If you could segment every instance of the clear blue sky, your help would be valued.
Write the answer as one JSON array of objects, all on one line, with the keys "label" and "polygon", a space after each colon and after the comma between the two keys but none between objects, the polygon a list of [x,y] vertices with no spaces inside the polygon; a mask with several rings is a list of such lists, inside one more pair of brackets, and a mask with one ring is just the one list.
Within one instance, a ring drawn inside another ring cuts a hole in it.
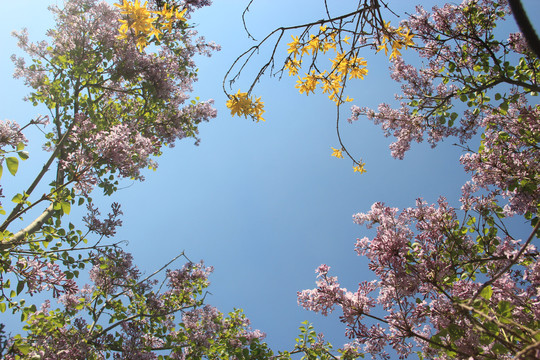
[{"label": "clear blue sky", "polygon": [[[164,152],[156,172],[146,172],[146,182],[125,182],[125,188],[103,202],[97,190],[93,198],[106,205],[111,200],[122,203],[124,225],[116,240],[129,240],[128,248],[143,271],[150,272],[183,250],[194,261],[201,259],[215,267],[208,302],[225,312],[238,308],[244,309],[254,327],[266,332],[269,343],[276,349],[291,348],[301,321],[309,320],[337,346],[343,343],[344,328],[334,316],[330,319],[302,310],[296,303],[296,291],[314,287],[315,278],[314,269],[322,263],[328,264],[346,287],[355,290],[358,282],[372,279],[365,260],[357,256],[353,249],[356,238],[371,235],[367,230],[352,223],[351,216],[358,212],[366,212],[376,200],[401,208],[414,205],[415,198],[422,197],[431,203],[443,194],[456,206],[461,186],[467,179],[458,162],[461,151],[448,140],[433,151],[427,144],[415,145],[402,162],[392,159],[387,148],[391,140],[383,137],[381,130],[366,120],[351,125],[343,121],[341,127],[345,145],[366,162],[367,174],[353,173],[350,160],[332,158],[330,146],[339,147],[335,131],[335,107],[325,96],[301,95],[294,88],[294,79],[285,78],[281,81],[264,77],[254,92],[265,101],[267,122],[261,123],[230,117],[221,88],[224,73],[235,58],[252,44],[243,31],[241,15],[248,0],[214,0],[214,5],[199,12],[193,19],[201,35],[220,44],[224,48],[210,59],[202,58],[198,61],[200,79],[193,94],[203,99],[215,98],[218,118],[200,127],[201,144],[196,148],[189,139]],[[23,122],[44,111],[20,100],[28,91],[19,80],[12,79],[12,65],[8,57],[13,53],[21,54],[9,33],[26,26],[34,40],[44,39],[45,30],[52,26],[52,15],[46,11],[47,5],[56,1],[33,0],[3,1],[3,9],[0,22],[1,70],[0,118]],[[322,18],[323,0],[298,0],[292,1],[256,0],[246,18],[250,31],[258,40],[276,27]],[[398,87],[389,80],[386,58],[366,52],[369,74],[365,80],[351,83],[348,92],[356,105],[376,107],[379,102],[391,102]],[[41,145],[36,143],[30,149],[31,159],[21,165],[21,174],[14,179],[5,173],[2,180],[6,196],[27,186],[31,176],[41,164]],[[390,1],[398,12],[413,11],[413,5],[420,2],[429,8],[438,1]],[[236,86],[246,90],[252,78],[248,71]],[[344,4],[354,7],[355,1],[332,0],[329,4]],[[539,2],[529,0],[527,4],[536,5],[530,14],[538,14]],[[344,118],[348,117],[348,109],[343,107]]]}]

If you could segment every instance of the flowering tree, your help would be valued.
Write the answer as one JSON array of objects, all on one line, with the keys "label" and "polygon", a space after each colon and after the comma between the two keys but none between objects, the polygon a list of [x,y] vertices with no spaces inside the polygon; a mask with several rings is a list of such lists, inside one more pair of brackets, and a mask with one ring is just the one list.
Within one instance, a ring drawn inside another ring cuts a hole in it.
[{"label": "flowering tree", "polygon": [[[48,32],[49,42],[30,43],[26,31],[14,33],[27,57],[13,57],[16,66],[15,77],[23,78],[32,91],[27,99],[34,104],[44,104],[50,115],[37,117],[24,127],[13,121],[0,121],[0,169],[7,168],[12,175],[17,175],[20,160],[27,160],[25,128],[38,126],[45,135],[44,146],[50,155],[27,189],[13,195],[13,206],[3,219],[0,243],[0,311],[18,314],[25,323],[25,333],[6,340],[3,325],[0,348],[6,359],[104,359],[207,358],[258,358],[268,353],[266,345],[261,343],[262,333],[250,330],[248,321],[239,309],[227,316],[203,302],[211,268],[192,262],[181,254],[187,262],[180,270],[170,270],[168,264],[149,276],[144,277],[118,243],[105,244],[105,239],[114,237],[122,212],[115,202],[109,215],[102,219],[90,195],[98,191],[112,196],[123,178],[143,180],[141,169],[158,167],[155,159],[166,145],[172,147],[177,140],[192,138],[197,142],[197,124],[217,116],[211,101],[189,100],[193,83],[196,79],[195,54],[209,54],[219,47],[198,38],[187,22],[191,13],[199,7],[210,5],[208,1],[180,1],[176,7],[148,8],[138,2],[125,1],[115,7],[96,0],[68,0],[62,8],[50,7],[56,18],[56,27]],[[59,301],[59,308],[48,300],[39,309],[21,297],[47,291]],[[74,205],[86,206],[88,213],[82,220],[86,227],[84,231],[72,222],[64,224]],[[75,281],[80,271],[88,266],[91,284],[80,286]]]},{"label": "flowering tree", "polygon": [[[425,60],[420,68],[407,64],[399,54],[391,57],[391,77],[402,84],[402,93],[398,95],[399,108],[382,103],[377,111],[353,106],[350,121],[357,121],[362,115],[380,125],[388,136],[397,138],[390,148],[394,157],[402,159],[413,141],[420,142],[426,137],[433,147],[445,137],[456,136],[467,151],[460,160],[472,180],[463,186],[460,210],[453,207],[443,197],[433,206],[419,199],[414,207],[401,210],[376,202],[369,212],[354,215],[353,220],[358,224],[377,229],[375,237],[358,239],[356,245],[358,255],[367,257],[378,280],[360,283],[356,293],[341,288],[336,277],[330,276],[328,265],[319,266],[317,288],[298,293],[298,301],[304,308],[326,314],[339,305],[344,313],[340,320],[347,325],[347,334],[363,351],[382,358],[389,358],[386,347],[392,347],[402,359],[415,351],[422,357],[445,359],[463,358],[494,359],[506,358],[531,359],[540,357],[540,324],[538,251],[534,243],[540,235],[538,218],[539,202],[539,176],[540,106],[529,103],[538,94],[540,61],[529,48],[521,33],[513,33],[502,39],[495,29],[510,13],[507,2],[486,0],[434,7],[432,14],[420,8],[400,25],[414,35],[416,52]],[[531,225],[528,235],[521,240],[508,230],[506,219],[513,216],[520,217]],[[481,132],[481,141],[474,152],[470,138]]]},{"label": "flowering tree", "polygon": [[[286,70],[291,77],[306,69],[305,76],[298,76],[297,87],[301,93],[309,94],[320,87],[337,106],[337,133],[341,148],[332,148],[332,156],[342,159],[345,152],[353,161],[354,170],[364,172],[364,163],[351,155],[341,140],[339,129],[341,105],[353,100],[344,96],[346,81],[366,77],[369,66],[360,54],[367,49],[385,53],[390,61],[392,79],[402,84],[402,92],[397,95],[398,107],[383,103],[376,110],[352,105],[350,123],[364,117],[381,126],[386,136],[394,136],[396,140],[390,147],[393,156],[401,160],[413,142],[427,141],[434,147],[445,138],[456,137],[465,151],[460,160],[472,179],[463,186],[459,209],[443,198],[431,206],[419,198],[415,207],[401,210],[376,202],[369,212],[353,215],[354,223],[376,229],[376,237],[358,239],[356,245],[358,255],[367,257],[378,280],[360,283],[355,293],[341,287],[337,278],[329,275],[329,266],[321,265],[317,270],[317,288],[298,292],[298,303],[305,308],[326,315],[338,306],[344,311],[341,320],[347,327],[346,335],[353,341],[347,346],[379,358],[389,358],[389,346],[403,359],[416,351],[421,358],[454,359],[540,358],[540,307],[538,251],[535,243],[540,235],[538,217],[539,204],[540,106],[533,101],[539,90],[540,59],[534,54],[535,38],[530,36],[531,48],[522,33],[502,34],[497,26],[512,13],[506,0],[466,0],[460,5],[434,6],[432,14],[420,7],[396,28],[387,22],[392,13],[384,1],[359,1],[355,12],[332,17],[326,0],[327,17],[314,22],[277,29],[239,57],[230,69],[232,83],[261,46],[275,38],[274,52],[254,81],[251,90],[260,76],[269,68],[271,75],[280,75]],[[290,32],[292,40],[282,66],[274,70],[276,52],[284,34]],[[528,223],[527,235],[521,239],[506,226],[511,216]],[[408,65],[400,53],[407,48],[414,50],[422,60],[422,66]],[[520,25],[526,24],[526,15],[516,14]],[[520,9],[519,1],[512,1],[512,9]],[[480,144],[473,144],[476,134],[481,134]],[[331,52],[330,67],[324,66]]]}]

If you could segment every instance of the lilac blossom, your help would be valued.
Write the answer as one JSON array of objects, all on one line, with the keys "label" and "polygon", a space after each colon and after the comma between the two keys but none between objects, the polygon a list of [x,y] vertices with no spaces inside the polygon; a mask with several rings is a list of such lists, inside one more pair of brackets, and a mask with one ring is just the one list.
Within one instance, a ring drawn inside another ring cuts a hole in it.
[{"label": "lilac blossom", "polygon": [[[26,59],[13,56],[16,67],[15,76],[23,78],[34,91],[28,98],[31,102],[42,102],[51,106],[64,106],[60,100],[66,92],[71,95],[80,94],[72,100],[76,103],[73,115],[60,110],[53,122],[57,128],[54,133],[57,137],[48,145],[52,150],[64,132],[70,135],[64,154],[60,162],[66,175],[77,180],[75,186],[83,195],[87,195],[93,187],[111,174],[123,178],[144,179],[139,170],[149,167],[156,168],[155,156],[161,155],[162,146],[174,146],[175,141],[190,137],[197,139],[197,125],[216,116],[212,100],[192,103],[188,101],[193,84],[197,79],[193,57],[198,54],[209,55],[220,48],[213,43],[207,42],[192,29],[182,29],[166,32],[155,52],[139,52],[134,43],[118,38],[120,12],[116,7],[94,0],[74,0],[66,2],[63,9],[52,5],[51,10],[56,15],[57,27],[48,31],[49,42],[30,43],[26,30],[15,34],[21,47],[30,57],[49,60],[28,65]],[[83,68],[92,70],[81,75],[85,78],[84,82],[63,82],[62,89],[52,85],[55,79],[67,73],[63,68],[68,68],[76,72]],[[188,12],[209,4],[207,1],[186,2]],[[91,89],[95,93],[88,102],[81,94]],[[93,108],[99,108],[101,113],[95,114]]]},{"label": "lilac blossom", "polygon": [[[483,263],[482,272],[486,273],[493,294],[489,299],[490,307],[512,305],[512,320],[524,326],[538,320],[540,291],[537,286],[537,261],[529,261],[537,255],[537,248],[531,244],[524,248],[523,241],[495,235],[482,235],[482,241],[497,245],[478,252],[478,238],[469,233],[478,231],[472,221],[470,227],[460,223],[455,209],[449,206],[445,199],[441,198],[436,205],[429,205],[419,199],[415,207],[400,211],[380,203],[374,204],[369,212],[356,214],[353,218],[355,223],[376,229],[376,235],[371,239],[365,238],[357,240],[356,249],[359,256],[366,256],[370,261],[369,266],[379,280],[360,283],[355,294],[340,286],[337,277],[328,275],[329,267],[322,264],[317,270],[318,278],[315,289],[298,292],[298,303],[305,308],[326,315],[336,307],[340,307],[342,311],[341,321],[348,326],[346,334],[362,346],[363,351],[384,359],[388,358],[387,346],[392,347],[402,359],[406,357],[417,347],[425,354],[436,354],[441,358],[448,359],[429,345],[434,341],[440,341],[440,346],[452,346],[460,357],[477,356],[480,333],[464,330],[473,328],[474,317],[463,311],[460,303],[467,304],[470,299],[476,298],[483,285],[474,275],[463,276],[469,272],[468,264]],[[463,329],[458,338],[447,335],[438,340],[432,337],[443,329]],[[512,259],[520,259],[519,265],[504,273],[500,273],[511,263]],[[376,315],[371,309],[379,306],[387,312],[385,316]],[[480,347],[482,352],[489,353],[496,350],[490,345]],[[369,327],[364,323],[365,319],[375,320],[379,324]],[[479,214],[486,213],[486,208],[477,208]],[[473,271],[480,274],[480,266]],[[474,205],[468,209],[474,211]]]},{"label": "lilac blossom", "polygon": [[22,132],[20,126],[15,122],[8,120],[0,120],[0,148],[3,148],[5,146],[9,146],[16,149],[19,143],[27,144],[28,141]]}]

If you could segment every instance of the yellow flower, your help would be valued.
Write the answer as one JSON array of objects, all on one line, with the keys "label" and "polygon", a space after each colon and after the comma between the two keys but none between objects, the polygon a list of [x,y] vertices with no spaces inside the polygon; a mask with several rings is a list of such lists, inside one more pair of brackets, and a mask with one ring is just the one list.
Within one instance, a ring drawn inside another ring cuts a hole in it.
[{"label": "yellow flower", "polygon": [[354,166],[353,167],[354,172],[360,172],[360,174],[365,173],[366,171],[364,167],[365,165],[365,163],[360,163]]},{"label": "yellow flower", "polygon": [[135,0],[133,3],[127,0],[123,0],[123,4],[113,4],[121,9],[121,14],[127,15],[127,20],[119,20],[122,24],[119,29],[120,35],[117,37],[125,40],[130,29],[132,29],[137,40],[136,45],[141,53],[148,43],[146,39],[153,35],[159,38],[160,32],[153,24],[155,20],[152,16],[152,12],[147,9],[147,1],[142,6],[139,0]]},{"label": "yellow flower", "polygon": [[186,22],[187,21],[186,18],[184,18],[185,13],[187,12],[187,8],[179,12],[178,9],[176,10],[175,15],[176,19],[180,21]]},{"label": "yellow flower", "polygon": [[290,59],[285,63],[285,67],[289,72],[289,76],[293,76],[297,75],[299,69],[301,65],[301,61],[294,59]]},{"label": "yellow flower", "polygon": [[264,107],[264,103],[260,101],[260,97],[253,100],[246,92],[241,93],[239,89],[237,94],[228,96],[231,98],[227,101],[226,105],[231,111],[231,116],[244,116],[245,118],[250,117],[257,122],[266,120],[261,116],[265,112]]},{"label": "yellow flower", "polygon": [[336,50],[336,46],[335,42],[327,41],[327,40],[323,42],[323,46],[322,49],[323,53],[325,53],[329,50],[332,49]]},{"label": "yellow flower", "polygon": [[141,54],[148,44],[147,39],[148,38],[142,36],[137,39],[136,46],[139,50],[140,53],[141,51]]},{"label": "yellow flower", "polygon": [[414,46],[415,44],[412,39],[414,36],[414,34],[411,34],[409,28],[406,33],[402,32],[399,34],[401,35],[403,39],[402,41],[403,45],[406,49],[410,46]]},{"label": "yellow flower", "polygon": [[[359,79],[363,79],[366,74],[367,76],[368,71],[369,70],[364,67],[360,67],[366,61],[362,62],[356,62],[354,66],[352,68],[351,66],[350,72],[349,79],[357,78]],[[358,65],[359,63],[360,65],[360,66]]]},{"label": "yellow flower", "polygon": [[325,32],[327,28],[327,27],[325,24],[324,26],[320,26],[320,30],[321,32]]},{"label": "yellow flower", "polygon": [[342,82],[342,77],[335,73],[333,73],[328,76],[328,82],[323,83],[323,92],[331,92],[331,95],[328,97],[331,98],[335,95],[340,92],[341,88],[343,87]]},{"label": "yellow flower", "polygon": [[331,81],[330,81],[327,79],[323,79],[323,86],[322,84],[323,93],[332,93],[336,91],[333,88]]},{"label": "yellow flower", "polygon": [[298,89],[301,94],[305,92],[307,96],[311,92],[315,93],[314,92],[316,89],[317,85],[319,81],[320,75],[315,74],[315,70],[312,70],[311,74],[304,74],[307,75],[303,78],[298,77],[297,83],[294,87]]},{"label": "yellow flower", "polygon": [[340,53],[338,52],[335,59],[329,59],[332,63],[332,69],[335,70],[343,75],[347,73],[348,72],[349,64],[349,59],[346,58],[344,53]]},{"label": "yellow flower", "polygon": [[155,13],[159,15],[164,19],[162,20],[166,28],[170,31],[172,30],[173,21],[172,21],[175,16],[175,14],[172,8],[168,9],[166,4],[165,3],[161,11]]},{"label": "yellow flower", "polygon": [[287,44],[289,46],[288,53],[293,53],[294,55],[295,56],[299,54],[299,50],[300,45],[298,37],[291,35],[291,36],[293,40],[292,42]]},{"label": "yellow flower", "polygon": [[350,44],[348,40],[351,38],[348,36],[347,36],[341,40],[347,44]]},{"label": "yellow flower", "polygon": [[175,20],[180,21],[186,22],[186,19],[183,17],[187,10],[187,8],[179,12],[178,9],[174,10],[172,8],[168,8],[166,3],[160,11],[154,13],[161,17],[161,21],[165,28],[171,31]]},{"label": "yellow flower", "polygon": [[384,50],[386,56],[387,54],[388,56],[388,47],[387,38],[385,37],[383,37],[383,42],[377,48],[376,54],[377,53],[382,50]]},{"label": "yellow flower", "polygon": [[309,41],[307,46],[305,48],[309,50],[311,50],[313,55],[319,50],[320,43],[320,39],[316,36],[312,34],[311,37],[310,41]]},{"label": "yellow flower", "polygon": [[333,148],[333,147],[330,148],[334,151],[333,152],[331,156],[333,156],[337,158],[343,158],[342,151],[343,150]]}]

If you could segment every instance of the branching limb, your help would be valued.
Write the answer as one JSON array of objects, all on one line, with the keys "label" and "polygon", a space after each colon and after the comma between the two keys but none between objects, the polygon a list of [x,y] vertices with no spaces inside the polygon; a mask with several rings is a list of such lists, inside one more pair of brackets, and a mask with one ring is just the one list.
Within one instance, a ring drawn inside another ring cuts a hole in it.
[{"label": "branching limb", "polygon": [[540,221],[538,221],[528,238],[519,251],[509,263],[509,264],[502,269],[495,275],[489,280],[484,283],[477,291],[474,296],[469,300],[470,305],[475,299],[477,299],[481,292],[488,286],[492,284],[503,275],[509,271],[517,262],[526,250],[528,246],[536,235],[536,234],[540,227]]}]

